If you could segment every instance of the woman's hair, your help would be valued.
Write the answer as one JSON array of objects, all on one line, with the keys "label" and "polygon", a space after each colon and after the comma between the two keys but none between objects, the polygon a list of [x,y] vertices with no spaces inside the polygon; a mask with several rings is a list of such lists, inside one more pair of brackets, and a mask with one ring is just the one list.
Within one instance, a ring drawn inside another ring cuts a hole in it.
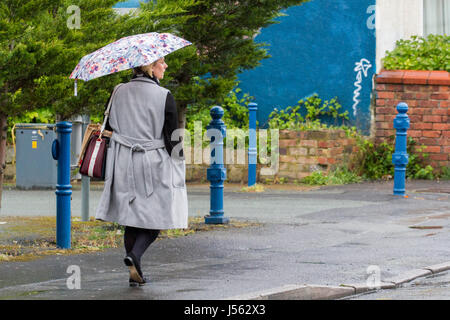
[{"label": "woman's hair", "polygon": [[149,77],[153,77],[153,67],[154,63],[151,63],[153,64],[142,66],[141,66],[133,68],[133,76],[139,75],[143,74],[149,76]]}]

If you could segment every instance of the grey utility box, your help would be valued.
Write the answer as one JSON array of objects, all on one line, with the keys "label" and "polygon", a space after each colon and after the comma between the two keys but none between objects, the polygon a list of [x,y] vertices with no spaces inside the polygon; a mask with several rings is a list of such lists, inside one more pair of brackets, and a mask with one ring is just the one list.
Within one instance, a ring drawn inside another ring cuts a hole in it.
[{"label": "grey utility box", "polygon": [[56,139],[55,124],[15,124],[16,148],[16,187],[23,189],[42,188],[56,188],[57,178],[57,161],[53,159],[51,150],[53,141]]}]

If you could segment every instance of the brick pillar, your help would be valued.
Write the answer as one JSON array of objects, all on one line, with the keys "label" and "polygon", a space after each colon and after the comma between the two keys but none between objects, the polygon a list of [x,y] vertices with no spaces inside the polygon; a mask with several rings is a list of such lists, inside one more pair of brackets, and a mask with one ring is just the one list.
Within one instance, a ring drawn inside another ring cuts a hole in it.
[{"label": "brick pillar", "polygon": [[409,114],[411,125],[408,136],[413,138],[419,145],[426,145],[425,151],[430,155],[428,163],[438,170],[450,165],[450,125],[449,121],[450,111],[449,107],[450,95],[450,74],[446,71],[382,71],[376,78],[376,106],[375,111],[376,143],[388,140],[395,134],[393,127],[393,120],[396,114],[396,105],[400,102],[406,102],[409,107]]}]

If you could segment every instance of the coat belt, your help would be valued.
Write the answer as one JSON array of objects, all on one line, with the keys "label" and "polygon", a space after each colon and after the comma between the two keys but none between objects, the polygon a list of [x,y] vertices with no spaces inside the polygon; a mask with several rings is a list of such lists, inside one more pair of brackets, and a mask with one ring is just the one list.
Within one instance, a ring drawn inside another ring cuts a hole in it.
[{"label": "coat belt", "polygon": [[130,203],[134,201],[136,197],[136,192],[134,170],[134,161],[133,154],[136,152],[144,152],[143,161],[143,171],[144,183],[146,191],[146,196],[149,197],[153,192],[153,184],[151,168],[150,161],[146,153],[146,152],[166,147],[163,139],[146,140],[133,138],[118,134],[113,132],[111,139],[112,140],[128,148],[129,148],[128,164],[127,171],[127,177],[129,189],[129,201]]}]

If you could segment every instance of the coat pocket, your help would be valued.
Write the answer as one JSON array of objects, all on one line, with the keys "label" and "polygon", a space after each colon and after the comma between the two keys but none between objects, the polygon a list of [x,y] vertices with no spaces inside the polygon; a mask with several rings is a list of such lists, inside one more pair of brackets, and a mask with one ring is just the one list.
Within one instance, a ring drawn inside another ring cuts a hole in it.
[{"label": "coat pocket", "polygon": [[185,186],[185,160],[173,159],[175,158],[170,157],[172,166],[172,181],[173,187],[178,188],[184,188]]}]

